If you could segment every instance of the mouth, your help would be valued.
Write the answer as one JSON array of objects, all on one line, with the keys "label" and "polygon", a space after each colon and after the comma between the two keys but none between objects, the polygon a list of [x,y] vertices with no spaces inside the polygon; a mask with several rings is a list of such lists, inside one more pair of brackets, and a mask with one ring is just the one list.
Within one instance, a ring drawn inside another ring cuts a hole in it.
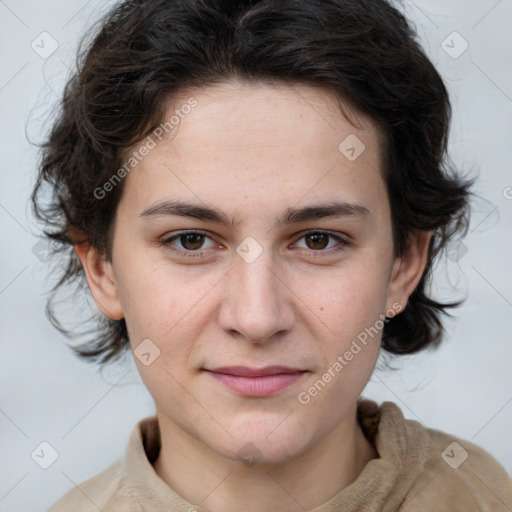
[{"label": "mouth", "polygon": [[233,391],[244,396],[257,397],[261,397],[273,395],[286,388],[296,383],[304,377],[309,371],[283,366],[271,366],[259,369],[240,366],[234,366],[230,367],[223,367],[211,369],[202,369],[217,381]]}]

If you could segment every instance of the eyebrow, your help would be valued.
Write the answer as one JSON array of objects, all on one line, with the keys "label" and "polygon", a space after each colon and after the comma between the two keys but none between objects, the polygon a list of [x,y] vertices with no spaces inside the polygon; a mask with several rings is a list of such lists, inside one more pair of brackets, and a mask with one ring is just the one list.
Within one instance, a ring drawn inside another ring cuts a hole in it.
[{"label": "eyebrow", "polygon": [[[328,203],[308,206],[300,208],[289,208],[277,219],[276,224],[281,225],[288,225],[316,219],[320,219],[342,217],[347,217],[365,219],[371,217],[370,210],[364,206],[354,203],[334,201]],[[144,210],[139,216],[143,218],[151,218],[165,216],[178,216],[196,219],[218,223],[230,228],[238,226],[241,222],[235,218],[227,216],[223,211],[217,208],[198,205],[177,200],[175,201],[162,201]]]}]

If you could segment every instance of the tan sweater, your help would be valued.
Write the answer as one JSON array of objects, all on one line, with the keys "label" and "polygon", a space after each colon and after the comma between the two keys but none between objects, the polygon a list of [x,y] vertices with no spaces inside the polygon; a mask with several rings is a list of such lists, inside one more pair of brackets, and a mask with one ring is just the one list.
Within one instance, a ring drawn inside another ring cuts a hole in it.
[{"label": "tan sweater", "polygon": [[[405,419],[399,407],[391,402],[384,402],[381,406],[370,400],[360,399],[358,403],[358,420],[367,436],[375,445],[380,458],[369,461],[355,481],[312,512],[455,512],[512,512],[512,480],[503,467],[488,453],[474,444],[434,429],[427,429],[417,421]],[[139,422],[132,432],[124,458],[89,480],[73,489],[51,508],[49,512],[167,512],[205,512],[205,509],[187,502],[178,495],[156,474],[151,463],[157,457],[160,447],[160,437],[156,417],[149,417]]]}]

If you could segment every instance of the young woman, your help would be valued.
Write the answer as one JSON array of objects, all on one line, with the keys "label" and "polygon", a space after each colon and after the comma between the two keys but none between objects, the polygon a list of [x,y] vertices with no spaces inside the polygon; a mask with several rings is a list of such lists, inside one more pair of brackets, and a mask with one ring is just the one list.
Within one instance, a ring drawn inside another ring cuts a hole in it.
[{"label": "young woman", "polygon": [[[420,48],[406,19],[385,0],[129,0],[119,3],[101,23],[66,88],[62,106],[43,151],[39,177],[32,197],[36,212],[68,261],[60,285],[86,280],[100,313],[97,336],[76,349],[80,355],[106,364],[130,347],[144,382],[155,401],[156,415],[136,424],[123,459],[68,493],[50,511],[125,511],[300,512],[363,511],[512,510],[511,478],[492,456],[474,444],[408,420],[394,403],[379,404],[361,397],[381,350],[396,354],[410,354],[440,343],[443,331],[440,316],[451,305],[434,301],[427,292],[433,261],[452,236],[461,236],[467,225],[469,184],[445,164],[451,105],[442,80]],[[41,192],[49,184],[52,203],[43,202]]]}]

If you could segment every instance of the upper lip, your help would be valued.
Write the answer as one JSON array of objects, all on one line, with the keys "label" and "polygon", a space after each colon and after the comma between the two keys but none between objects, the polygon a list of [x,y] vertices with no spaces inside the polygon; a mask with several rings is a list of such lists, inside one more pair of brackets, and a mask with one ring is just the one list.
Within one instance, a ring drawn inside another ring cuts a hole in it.
[{"label": "upper lip", "polygon": [[283,366],[269,366],[262,368],[253,368],[241,366],[231,366],[229,367],[221,367],[210,369],[206,369],[206,371],[231,375],[253,377],[273,375],[284,374],[290,374],[302,372],[305,370]]}]

